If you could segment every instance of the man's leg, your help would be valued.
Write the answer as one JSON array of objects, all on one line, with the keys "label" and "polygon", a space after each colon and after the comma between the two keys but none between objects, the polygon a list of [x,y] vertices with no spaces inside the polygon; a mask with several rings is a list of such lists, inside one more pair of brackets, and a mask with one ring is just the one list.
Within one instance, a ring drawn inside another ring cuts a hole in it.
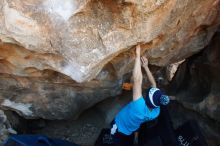
[{"label": "man's leg", "polygon": [[120,132],[118,132],[117,125],[116,127],[114,120],[111,124],[111,135],[113,139],[114,143],[114,146],[133,146],[134,134],[128,135],[126,135]]},{"label": "man's leg", "polygon": [[122,146],[133,146],[134,142],[134,134],[132,134],[128,136],[129,135],[125,135],[121,133],[120,133],[123,138],[121,139],[123,139],[122,142]]},{"label": "man's leg", "polygon": [[113,135],[112,135],[114,143],[114,146],[133,146],[134,140],[133,142],[134,138],[134,134],[129,135],[129,136],[119,132],[117,132]]}]

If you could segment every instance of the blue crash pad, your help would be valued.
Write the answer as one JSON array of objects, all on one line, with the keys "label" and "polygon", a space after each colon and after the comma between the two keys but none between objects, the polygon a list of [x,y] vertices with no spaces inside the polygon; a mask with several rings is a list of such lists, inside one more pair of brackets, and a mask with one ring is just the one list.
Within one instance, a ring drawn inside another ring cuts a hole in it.
[{"label": "blue crash pad", "polygon": [[4,146],[80,146],[75,144],[74,144],[64,140],[48,138],[47,136],[41,135],[12,135],[12,137],[11,135],[5,143]]}]

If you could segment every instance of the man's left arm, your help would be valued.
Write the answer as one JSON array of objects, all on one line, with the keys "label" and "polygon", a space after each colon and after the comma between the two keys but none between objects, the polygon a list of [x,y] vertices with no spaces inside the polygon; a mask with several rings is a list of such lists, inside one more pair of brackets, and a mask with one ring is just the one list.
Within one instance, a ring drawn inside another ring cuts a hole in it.
[{"label": "man's left arm", "polygon": [[156,82],[148,66],[148,59],[147,58],[143,56],[142,58],[141,56],[142,66],[143,66],[145,70],[149,81],[151,85],[151,87],[155,87],[156,89]]}]

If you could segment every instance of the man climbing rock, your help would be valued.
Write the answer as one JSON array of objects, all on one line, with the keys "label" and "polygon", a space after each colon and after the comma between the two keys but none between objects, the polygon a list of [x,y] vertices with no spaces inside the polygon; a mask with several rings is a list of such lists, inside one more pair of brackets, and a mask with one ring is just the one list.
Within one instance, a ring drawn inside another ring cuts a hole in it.
[{"label": "man climbing rock", "polygon": [[[148,67],[148,59],[145,57],[141,57],[140,54],[140,49],[141,51],[140,45],[136,45],[136,52],[135,63],[133,71],[133,101],[132,101],[125,106],[116,116],[114,120],[111,125],[112,125],[111,130],[111,134],[113,138],[115,146],[132,146],[133,144],[135,131],[137,131],[141,124],[147,121],[150,121],[158,117],[158,116],[160,112],[160,105],[167,105],[169,102],[169,97],[161,93],[160,89],[156,88],[156,83],[154,78],[151,72]],[[151,84],[151,87],[147,90],[146,95],[146,97],[143,97],[142,92],[142,79],[141,62],[147,74],[147,76]]]}]

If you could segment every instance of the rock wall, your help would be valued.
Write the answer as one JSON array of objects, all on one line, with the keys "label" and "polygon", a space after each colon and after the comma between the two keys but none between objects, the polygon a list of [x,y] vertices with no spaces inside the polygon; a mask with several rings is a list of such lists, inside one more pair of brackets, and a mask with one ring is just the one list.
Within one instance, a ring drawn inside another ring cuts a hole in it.
[{"label": "rock wall", "polygon": [[141,42],[142,54],[148,56],[151,64],[159,66],[165,66],[171,63],[177,62],[198,52],[207,45],[215,32],[220,22],[219,18],[219,0],[190,0],[186,1],[178,0],[120,0],[116,1],[106,0],[68,0],[64,1],[54,0],[0,0],[0,92],[0,100],[2,108],[14,110],[26,118],[65,119],[71,117],[76,117],[84,110],[104,99],[119,94],[121,90],[121,86],[126,74],[131,72],[133,67],[134,46]]},{"label": "rock wall", "polygon": [[[143,44],[143,50],[149,50],[148,55],[152,64],[163,66],[169,63],[181,60],[199,51],[208,43],[216,29],[217,24],[219,24],[219,0],[190,0],[186,1],[178,0],[121,0],[117,1],[107,0],[68,0],[64,1],[54,0],[0,0],[0,39],[4,42],[17,44],[24,47],[28,52],[32,50],[34,54],[41,54],[42,60],[34,60],[19,67],[20,69],[10,73],[21,76],[28,76],[24,69],[35,68],[39,70],[50,69],[69,76],[74,80],[78,82],[83,82],[93,79],[107,63],[120,53],[128,50],[139,42]],[[15,66],[18,65],[11,60],[5,58],[2,60]]]},{"label": "rock wall", "polygon": [[197,119],[197,120],[202,128],[207,138],[214,145],[219,145],[220,132],[220,81],[219,77],[220,71],[220,62],[219,60],[220,56],[220,52],[219,48],[220,44],[220,31],[218,31],[213,38],[209,45],[201,52],[189,58],[183,63],[180,65],[178,70],[170,86],[170,92],[178,98],[178,102],[182,104],[184,108],[195,112],[199,114],[203,118]]},{"label": "rock wall", "polygon": [[59,73],[47,70],[40,73],[44,75],[41,77],[22,77],[6,74],[0,74],[0,82],[1,86],[0,91],[0,99],[2,108],[12,110],[18,112],[22,116],[29,118],[60,119],[77,118],[81,113],[81,112],[90,107],[96,103],[101,101],[106,98],[118,95],[121,91],[121,86],[122,80],[117,80],[117,79],[110,69],[112,67],[105,67],[95,79],[89,82],[79,84],[75,82],[66,76]]},{"label": "rock wall", "polygon": [[180,65],[178,70],[172,82],[170,89],[173,94],[177,95],[178,100],[182,101],[187,108],[193,109],[199,112],[204,115],[209,117],[219,122],[220,122],[219,109],[220,111],[220,97],[219,99],[220,91],[219,87],[220,83],[219,75],[220,73],[220,64],[219,60],[220,56],[219,44],[220,40],[220,31],[218,31],[208,46],[201,52],[187,59],[184,63]]}]

